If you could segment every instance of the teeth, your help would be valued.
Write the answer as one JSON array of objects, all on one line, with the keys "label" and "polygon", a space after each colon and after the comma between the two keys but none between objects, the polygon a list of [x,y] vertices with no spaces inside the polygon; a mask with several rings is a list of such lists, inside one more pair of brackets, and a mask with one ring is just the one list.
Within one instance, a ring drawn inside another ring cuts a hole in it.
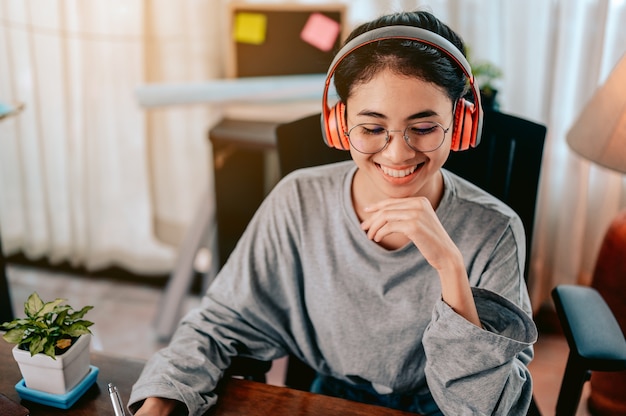
[{"label": "teeth", "polygon": [[387,167],[380,165],[381,169],[386,175],[398,178],[404,177],[411,174],[415,171],[416,167],[416,166],[411,167],[411,168],[399,170],[395,169],[391,169]]}]

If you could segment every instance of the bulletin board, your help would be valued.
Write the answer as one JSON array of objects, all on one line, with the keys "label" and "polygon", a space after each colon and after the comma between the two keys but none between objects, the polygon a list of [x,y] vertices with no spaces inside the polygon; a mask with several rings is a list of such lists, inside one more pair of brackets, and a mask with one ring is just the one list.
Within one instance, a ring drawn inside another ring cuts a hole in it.
[{"label": "bulletin board", "polygon": [[345,6],[340,4],[253,4],[233,3],[230,8],[229,17],[230,21],[227,72],[229,78],[241,77],[291,75],[325,73],[345,36]]}]

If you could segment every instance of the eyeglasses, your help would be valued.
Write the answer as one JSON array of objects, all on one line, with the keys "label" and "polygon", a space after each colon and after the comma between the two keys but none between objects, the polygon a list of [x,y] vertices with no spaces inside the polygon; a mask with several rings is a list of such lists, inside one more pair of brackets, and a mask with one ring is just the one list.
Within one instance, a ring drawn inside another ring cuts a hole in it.
[{"label": "eyeglasses", "polygon": [[[445,134],[449,131],[450,127],[446,129],[439,123],[428,121],[424,121],[408,125],[403,132],[403,137],[408,146],[412,149],[419,152],[431,152],[437,150],[443,143],[445,138]],[[389,130],[377,124],[369,123],[363,123],[355,126],[345,133],[352,147],[361,153],[368,154],[374,154],[379,152],[386,148],[389,142],[391,132],[400,132],[400,130]]]}]

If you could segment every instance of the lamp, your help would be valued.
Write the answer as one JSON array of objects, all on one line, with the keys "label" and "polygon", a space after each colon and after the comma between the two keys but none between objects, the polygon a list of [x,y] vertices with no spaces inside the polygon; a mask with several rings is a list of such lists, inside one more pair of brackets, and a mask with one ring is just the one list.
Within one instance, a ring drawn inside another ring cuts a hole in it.
[{"label": "lamp", "polygon": [[[585,158],[601,166],[626,174],[626,56],[624,54],[603,85],[598,88],[573,125],[567,135],[567,142],[572,149]],[[594,271],[591,285],[600,292],[615,315],[623,332],[626,332],[626,212],[624,209],[611,223],[602,243]],[[594,373],[591,379],[591,390],[588,405],[594,415],[607,415],[626,414],[626,371],[612,373],[602,372]]]}]

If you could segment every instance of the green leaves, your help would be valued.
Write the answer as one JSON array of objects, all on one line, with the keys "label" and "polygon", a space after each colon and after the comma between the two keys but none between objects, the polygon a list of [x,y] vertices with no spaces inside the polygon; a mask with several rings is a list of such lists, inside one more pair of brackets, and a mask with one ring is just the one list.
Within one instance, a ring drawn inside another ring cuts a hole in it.
[{"label": "green leaves", "polygon": [[16,328],[11,330],[10,330],[3,335],[3,339],[4,339],[8,342],[13,344],[17,344],[21,342],[21,341],[24,337],[26,330],[25,328]]},{"label": "green leaves", "polygon": [[85,315],[94,306],[85,306],[79,311],[74,311],[70,305],[63,305],[64,299],[58,298],[50,302],[43,302],[37,293],[33,292],[24,304],[25,319],[16,319],[10,322],[3,323],[0,327],[8,331],[2,336],[7,342],[20,345],[21,348],[30,350],[31,356],[42,352],[53,358],[64,349],[68,348],[75,339],[82,335],[91,333],[89,327],[94,323],[83,319]]},{"label": "green leaves", "polygon": [[496,89],[495,81],[503,77],[503,72],[499,67],[492,62],[485,60],[476,60],[472,59],[471,48],[466,45],[466,53],[467,59],[470,64],[473,75],[482,92],[492,92]]}]

